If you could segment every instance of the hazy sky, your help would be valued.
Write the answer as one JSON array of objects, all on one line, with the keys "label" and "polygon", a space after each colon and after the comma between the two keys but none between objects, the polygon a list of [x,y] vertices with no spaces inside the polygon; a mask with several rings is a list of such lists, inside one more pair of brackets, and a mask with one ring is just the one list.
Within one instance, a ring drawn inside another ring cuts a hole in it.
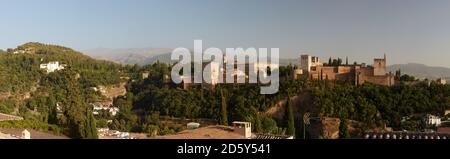
[{"label": "hazy sky", "polygon": [[450,67],[450,0],[161,0],[157,1],[149,0],[1,0],[0,17],[0,48],[5,49],[30,41],[58,44],[81,50],[96,48],[127,48],[146,47],[165,48],[186,47],[193,48],[193,39],[202,39],[205,45],[222,48],[231,47],[279,47],[283,58],[297,58],[301,52],[317,55],[326,60],[331,56],[350,57],[351,61],[369,62],[375,57],[381,57],[387,52],[390,64],[397,63],[417,62],[429,65]]}]

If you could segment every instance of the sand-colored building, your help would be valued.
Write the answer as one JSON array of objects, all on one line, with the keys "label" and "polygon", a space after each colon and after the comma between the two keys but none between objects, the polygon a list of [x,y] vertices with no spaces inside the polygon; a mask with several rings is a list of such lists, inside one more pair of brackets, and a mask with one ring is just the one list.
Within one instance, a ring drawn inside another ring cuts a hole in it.
[{"label": "sand-colored building", "polygon": [[438,79],[437,82],[439,84],[446,85],[447,84],[447,80],[446,80],[442,78]]},{"label": "sand-colored building", "polygon": [[386,64],[387,66],[387,59],[385,54],[384,59],[374,59],[374,64],[371,66],[367,66],[364,64],[359,65],[357,64],[349,65],[345,65],[335,66],[325,65],[321,63],[319,58],[314,56],[306,55],[302,55],[300,59],[300,65],[304,75],[308,76],[308,79],[313,80],[328,80],[332,81],[334,80],[351,81],[355,83],[355,85],[360,85],[366,83],[366,82],[371,83],[389,86],[392,86],[394,83],[394,75],[391,73],[387,73]]}]

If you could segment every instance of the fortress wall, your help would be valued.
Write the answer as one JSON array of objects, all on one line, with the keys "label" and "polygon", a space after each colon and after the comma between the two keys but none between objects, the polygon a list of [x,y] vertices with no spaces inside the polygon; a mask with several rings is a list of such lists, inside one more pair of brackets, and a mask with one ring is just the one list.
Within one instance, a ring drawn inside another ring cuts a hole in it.
[{"label": "fortress wall", "polygon": [[392,80],[392,77],[387,75],[383,76],[377,76],[367,77],[365,80],[365,82],[373,83],[382,85],[389,86],[393,84],[391,78]]},{"label": "fortress wall", "polygon": [[348,66],[340,66],[336,69],[338,69],[337,73],[342,74],[347,73],[351,73],[352,69],[352,67]]}]

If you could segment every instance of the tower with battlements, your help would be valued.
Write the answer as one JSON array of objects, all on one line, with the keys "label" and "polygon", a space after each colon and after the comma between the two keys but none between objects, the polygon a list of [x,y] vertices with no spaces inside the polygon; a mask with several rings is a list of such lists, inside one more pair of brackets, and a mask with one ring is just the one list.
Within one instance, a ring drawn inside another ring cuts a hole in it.
[{"label": "tower with battlements", "polygon": [[386,56],[386,54],[385,54],[383,59],[374,59],[374,65],[373,63],[374,71],[374,76],[385,76],[387,72],[386,69],[386,62],[387,64],[386,59],[387,61]]}]

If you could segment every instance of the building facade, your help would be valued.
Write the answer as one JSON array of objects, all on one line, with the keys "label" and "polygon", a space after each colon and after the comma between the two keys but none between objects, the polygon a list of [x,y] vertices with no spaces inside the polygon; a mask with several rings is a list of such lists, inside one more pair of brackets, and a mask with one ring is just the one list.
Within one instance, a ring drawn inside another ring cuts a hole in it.
[{"label": "building facade", "polygon": [[311,69],[315,67],[319,67],[324,65],[320,62],[320,61],[319,57],[307,55],[301,55],[300,60],[300,65],[302,70],[306,72],[310,72],[312,71]]},{"label": "building facade", "polygon": [[424,119],[424,120],[427,125],[431,125],[440,126],[441,124],[441,119],[440,117],[428,114]]},{"label": "building facade", "polygon": [[441,78],[437,80],[437,83],[442,85],[446,85],[447,83],[447,81],[445,79]]}]

